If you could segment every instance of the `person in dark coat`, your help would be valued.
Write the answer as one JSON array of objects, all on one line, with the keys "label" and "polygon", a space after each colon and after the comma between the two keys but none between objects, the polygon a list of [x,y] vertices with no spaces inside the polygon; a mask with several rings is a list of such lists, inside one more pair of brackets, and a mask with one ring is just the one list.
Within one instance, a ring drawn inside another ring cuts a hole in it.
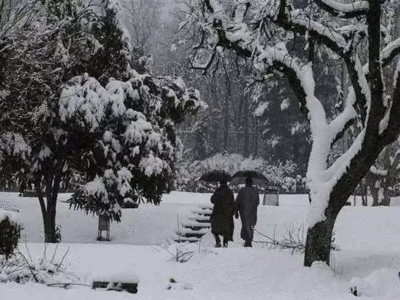
[{"label": "person in dark coat", "polygon": [[211,216],[211,231],[214,236],[216,243],[216,247],[221,247],[221,240],[219,236],[220,234],[223,238],[223,246],[226,247],[228,246],[228,241],[233,241],[233,237],[234,223],[233,219],[234,211],[234,195],[231,189],[227,185],[227,180],[221,180],[219,186],[211,197],[211,201],[214,205],[213,210]]},{"label": "person in dark coat", "polygon": [[252,187],[252,178],[248,177],[246,180],[246,186],[240,190],[237,196],[235,203],[235,217],[238,218],[240,213],[240,217],[242,224],[241,237],[245,242],[244,247],[252,247],[252,243],[254,234],[254,227],[257,221],[257,209],[260,202],[259,197],[258,191]]}]

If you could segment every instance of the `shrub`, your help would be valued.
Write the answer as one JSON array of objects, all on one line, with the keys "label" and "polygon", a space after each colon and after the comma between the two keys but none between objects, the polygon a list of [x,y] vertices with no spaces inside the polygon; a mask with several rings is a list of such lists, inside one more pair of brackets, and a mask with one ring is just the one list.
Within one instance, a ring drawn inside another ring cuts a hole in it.
[{"label": "shrub", "polygon": [[2,220],[0,222],[0,255],[4,255],[6,260],[14,253],[14,249],[17,247],[19,238],[20,238],[20,234],[22,227],[17,223],[11,220],[7,216]]}]

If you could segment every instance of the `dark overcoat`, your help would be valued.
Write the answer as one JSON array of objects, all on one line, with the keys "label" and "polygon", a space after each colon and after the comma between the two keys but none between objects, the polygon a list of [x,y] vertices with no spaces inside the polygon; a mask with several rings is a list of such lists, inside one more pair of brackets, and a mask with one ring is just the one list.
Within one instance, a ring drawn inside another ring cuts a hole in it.
[{"label": "dark overcoat", "polygon": [[237,196],[235,203],[235,208],[240,214],[242,224],[241,237],[245,240],[253,240],[253,229],[257,222],[257,209],[260,202],[259,197],[258,191],[254,188],[250,186],[246,186],[240,190]]},{"label": "dark overcoat", "polygon": [[213,234],[221,235],[228,238],[228,240],[233,240],[233,235],[234,225],[233,218],[235,205],[234,199],[234,195],[231,189],[226,185],[224,184],[218,187],[214,193],[211,197],[211,201],[214,205],[211,217],[211,230]]}]

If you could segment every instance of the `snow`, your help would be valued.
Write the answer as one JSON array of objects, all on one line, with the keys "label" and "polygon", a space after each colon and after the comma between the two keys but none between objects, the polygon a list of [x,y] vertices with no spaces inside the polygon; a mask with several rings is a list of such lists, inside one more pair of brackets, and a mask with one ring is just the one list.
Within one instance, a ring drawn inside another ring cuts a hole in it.
[{"label": "snow", "polygon": [[51,155],[51,152],[50,148],[45,145],[44,145],[38,154],[38,158],[43,161],[43,160]]},{"label": "snow", "polygon": [[117,174],[118,182],[118,190],[120,191],[120,195],[123,196],[124,196],[132,190],[132,189],[129,183],[133,176],[132,174],[127,168],[123,167],[122,169],[118,170]]},{"label": "snow", "polygon": [[148,134],[148,132],[152,130],[152,125],[144,119],[146,117],[140,113],[136,114],[138,115],[142,115],[144,118],[138,118],[138,120],[134,121],[133,121],[128,125],[125,133],[124,134],[124,138],[133,144],[141,144],[143,140],[147,138]]},{"label": "snow", "polygon": [[153,175],[157,175],[162,173],[165,169],[169,169],[168,165],[159,158],[155,156],[154,156],[152,151],[151,150],[149,154],[147,157],[143,157],[140,162],[139,167],[143,170],[145,175],[149,177]]},{"label": "snow", "polygon": [[[0,207],[18,209],[15,218],[24,225],[19,250],[34,261],[41,261],[45,252],[49,260],[55,252],[54,262],[60,262],[67,251],[63,264],[68,276],[75,276],[83,284],[90,285],[93,280],[105,279],[109,280],[139,282],[137,295],[121,292],[94,290],[87,286],[73,285],[66,289],[33,283],[22,284],[12,283],[0,283],[1,300],[72,299],[98,300],[105,299],[234,299],[270,299],[285,300],[356,299],[349,291],[356,289],[360,299],[384,300],[400,298],[400,286],[398,274],[400,263],[400,230],[398,225],[400,207],[369,207],[353,206],[345,207],[339,215],[334,231],[336,251],[332,252],[331,267],[316,261],[311,268],[302,267],[303,254],[279,249],[270,249],[259,242],[266,240],[260,233],[280,240],[289,231],[303,237],[309,203],[307,195],[280,195],[280,206],[259,206],[254,248],[243,248],[240,236],[240,220],[235,219],[234,242],[230,243],[228,248],[213,248],[214,242],[209,231],[198,243],[176,244],[169,239],[175,234],[178,220],[185,222],[194,211],[210,205],[210,194],[199,194],[180,192],[174,192],[164,195],[160,206],[141,204],[138,209],[124,209],[121,223],[111,223],[111,242],[96,242],[98,217],[79,211],[70,211],[65,201],[70,194],[62,194],[59,198],[56,223],[62,227],[62,243],[44,245],[40,211],[37,198],[20,198],[17,193],[0,193]],[[176,262],[176,254],[187,253],[188,261],[183,263]]]},{"label": "snow", "polygon": [[[65,122],[76,114],[76,112],[80,111],[84,112],[84,119],[90,126],[92,131],[97,127],[104,114],[104,107],[109,100],[110,102],[110,97],[105,89],[93,78],[88,76],[88,74],[84,74],[83,76],[78,76],[70,80],[68,84],[62,90],[59,101],[59,114],[62,121]],[[83,80],[84,84],[80,86]]]},{"label": "snow", "polygon": [[95,179],[85,184],[84,189],[89,195],[95,195],[99,197],[101,197],[105,200],[109,198],[105,196],[109,195],[108,194],[105,186],[102,180],[103,179],[96,175]]}]

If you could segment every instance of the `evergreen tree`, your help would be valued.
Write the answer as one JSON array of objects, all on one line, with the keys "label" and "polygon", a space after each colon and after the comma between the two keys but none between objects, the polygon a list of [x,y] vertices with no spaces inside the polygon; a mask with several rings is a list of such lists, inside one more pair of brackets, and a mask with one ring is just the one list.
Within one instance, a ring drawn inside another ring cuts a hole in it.
[{"label": "evergreen tree", "polygon": [[75,190],[72,202],[77,207],[94,212],[103,212],[118,221],[121,214],[120,205],[127,199],[138,200],[145,197],[149,202],[159,203],[162,192],[167,188],[173,169],[175,146],[174,124],[183,120],[186,113],[195,113],[201,106],[197,93],[187,89],[179,79],[156,79],[147,74],[140,75],[130,68],[131,56],[127,37],[118,21],[118,3],[111,1],[103,1],[104,14],[97,14],[87,1],[74,1],[42,0],[36,4],[36,14],[33,20],[8,36],[5,54],[6,65],[2,67],[4,92],[0,96],[0,175],[2,186],[17,183],[22,191],[32,187],[37,192],[43,218],[46,242],[56,242],[56,214],[57,198],[60,188]]}]

